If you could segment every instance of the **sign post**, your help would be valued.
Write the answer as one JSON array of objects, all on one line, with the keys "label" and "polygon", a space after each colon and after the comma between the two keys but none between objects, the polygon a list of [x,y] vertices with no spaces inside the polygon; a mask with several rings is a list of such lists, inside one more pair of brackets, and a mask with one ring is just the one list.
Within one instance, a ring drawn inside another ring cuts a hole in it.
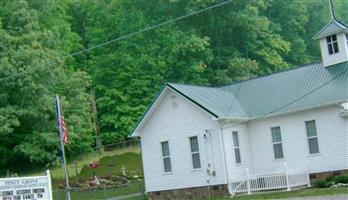
[{"label": "sign post", "polygon": [[22,177],[6,178],[0,179],[0,200],[21,200],[25,199],[46,200],[53,200],[52,191],[51,178],[49,170],[47,170],[44,176]]}]

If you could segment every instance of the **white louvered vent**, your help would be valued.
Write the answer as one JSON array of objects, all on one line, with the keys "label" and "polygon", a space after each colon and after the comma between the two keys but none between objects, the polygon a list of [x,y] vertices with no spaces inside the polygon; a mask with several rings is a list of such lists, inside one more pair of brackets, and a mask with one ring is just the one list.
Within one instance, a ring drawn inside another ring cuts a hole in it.
[{"label": "white louvered vent", "polygon": [[177,97],[175,95],[171,95],[170,97],[171,101],[171,105],[174,110],[176,110],[178,107]]}]

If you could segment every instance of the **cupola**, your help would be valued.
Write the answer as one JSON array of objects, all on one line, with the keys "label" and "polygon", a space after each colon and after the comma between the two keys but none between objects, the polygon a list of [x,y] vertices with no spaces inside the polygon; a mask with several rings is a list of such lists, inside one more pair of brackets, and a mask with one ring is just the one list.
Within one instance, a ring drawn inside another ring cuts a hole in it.
[{"label": "cupola", "polygon": [[322,59],[324,67],[330,66],[339,63],[348,61],[348,27],[341,22],[337,20],[335,16],[333,7],[332,0],[329,0],[331,19],[331,21],[318,32],[314,37],[314,39],[319,40],[320,44]]}]

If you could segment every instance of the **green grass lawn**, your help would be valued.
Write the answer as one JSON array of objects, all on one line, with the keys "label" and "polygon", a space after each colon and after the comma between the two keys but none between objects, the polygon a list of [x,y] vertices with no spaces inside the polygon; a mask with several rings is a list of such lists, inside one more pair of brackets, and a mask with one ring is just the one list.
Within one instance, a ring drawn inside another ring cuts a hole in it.
[{"label": "green grass lawn", "polygon": [[[67,163],[68,163],[67,167],[69,174],[70,177],[73,177],[75,174],[75,162],[78,167],[77,168],[78,173],[80,173],[81,169],[86,165],[93,162],[98,162],[103,158],[109,156],[121,155],[122,154],[126,152],[131,152],[139,154],[141,152],[140,151],[139,147],[128,147],[126,148],[121,150],[105,151],[86,154],[79,157],[72,160],[68,160]],[[51,173],[52,178],[58,179],[62,179],[64,178],[64,174],[61,166],[57,166],[49,169]],[[44,170],[40,170],[34,173],[26,174],[24,175],[28,176],[33,176],[42,175]]]},{"label": "green grass lawn", "polygon": [[[69,177],[72,178],[75,176],[75,162],[78,167],[76,168],[79,174],[83,167],[93,162],[100,162],[101,159],[105,157],[110,157],[118,155],[124,154],[124,152],[132,152],[140,155],[140,151],[139,147],[128,147],[127,149],[121,150],[107,151],[92,153],[80,156],[79,158],[73,160],[69,160],[67,161],[68,165],[67,164],[67,169],[69,173]],[[63,179],[64,177],[63,171],[61,166],[57,166],[53,168],[50,168],[52,179]],[[31,174],[29,175],[41,175],[43,171],[39,171],[39,172]]]},{"label": "green grass lawn", "polygon": [[[247,200],[274,199],[284,199],[293,197],[297,197],[318,196],[330,195],[341,194],[348,194],[348,189],[347,187],[345,188],[315,188],[301,189],[293,191],[287,192],[289,191],[281,191],[275,192],[263,193],[248,195],[238,195],[232,199],[235,200]],[[224,200],[231,199],[228,197],[224,197],[226,198],[214,198],[214,200]]]},{"label": "green grass lawn", "polygon": [[[128,152],[126,153],[121,153],[100,157],[98,161],[98,167],[93,169],[87,165],[92,162],[86,162],[83,166],[81,162],[82,167],[78,173],[78,177],[77,178],[79,182],[83,182],[92,179],[94,172],[98,177],[109,176],[110,174],[117,175],[121,174],[121,167],[125,165],[126,173],[132,175],[138,175],[142,177],[142,172],[141,157],[139,153],[133,152]],[[59,173],[58,177],[55,173],[52,173],[52,184],[54,189],[58,188],[59,183],[60,185],[64,183],[63,175],[62,177]],[[74,183],[76,178],[75,177],[74,169],[70,166],[70,170],[68,169],[70,183]],[[111,164],[115,166],[111,166],[113,167],[107,166]],[[62,169],[60,167],[60,173],[62,173]]]},{"label": "green grass lawn", "polygon": [[[114,175],[120,174],[122,165],[125,165],[127,172],[133,172],[138,175],[142,176],[142,171],[140,151],[139,147],[127,147],[127,148],[120,150],[107,151],[87,154],[73,160],[67,161],[68,164],[67,167],[70,182],[75,182],[75,165],[79,167],[76,168],[78,175],[78,179],[82,181],[91,179],[94,171],[99,176],[105,176],[109,175],[111,170]],[[57,189],[58,185],[63,183],[64,178],[64,174],[61,166],[57,166],[49,169],[51,173],[53,189]],[[37,172],[24,175],[25,176],[37,176],[42,175],[44,170],[41,170]],[[99,167],[95,169],[89,168],[88,165],[96,161],[99,165]],[[106,166],[111,162],[116,165],[111,168]]]},{"label": "green grass lawn", "polygon": [[[126,172],[128,174],[133,175],[137,175],[142,176],[143,172],[142,173],[141,159],[140,154],[136,153],[129,152],[122,154],[118,155],[108,156],[101,158],[98,163],[99,164],[97,168],[93,169],[85,165],[81,170],[80,174],[79,175],[79,180],[87,180],[93,177],[93,173],[100,177],[107,176],[111,174],[116,175],[121,173],[122,166],[125,166]],[[112,166],[107,166],[109,165],[114,165]]]},{"label": "green grass lawn", "polygon": [[[81,182],[92,179],[93,173],[100,177],[105,176],[109,176],[111,172],[114,176],[115,175],[121,174],[121,169],[124,164],[127,174],[136,174],[142,176],[141,156],[138,150],[134,149],[134,151],[127,150],[127,152],[122,151],[110,152],[106,152],[99,154],[97,159],[98,167],[93,169],[88,166],[90,163],[94,162],[94,159],[88,159],[87,161],[79,162],[79,164],[81,167],[78,173],[78,181]],[[132,181],[129,185],[121,186],[117,188],[113,189],[99,191],[77,192],[71,192],[72,199],[80,200],[97,200],[106,199],[112,197],[120,196],[140,192],[141,181]],[[58,184],[62,184],[63,182],[62,176],[56,176],[52,173],[53,181],[53,188],[55,188],[53,194],[55,200],[65,199],[64,192],[63,190],[57,190]],[[74,170],[70,164],[70,170],[69,175],[70,179],[70,183],[73,183],[75,181]],[[113,164],[115,166],[110,167],[109,164]],[[134,198],[139,200],[139,197]]]}]

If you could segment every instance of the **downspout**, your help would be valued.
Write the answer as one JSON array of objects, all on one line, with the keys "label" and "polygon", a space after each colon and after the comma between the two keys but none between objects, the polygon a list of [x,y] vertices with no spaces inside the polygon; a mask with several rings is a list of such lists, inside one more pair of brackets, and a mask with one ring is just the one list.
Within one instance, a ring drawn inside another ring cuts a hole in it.
[{"label": "downspout", "polygon": [[219,124],[221,137],[220,138],[222,145],[222,151],[224,163],[225,179],[227,184],[227,188],[230,195],[234,194],[233,193],[231,190],[230,186],[229,185],[229,177],[227,167],[228,169],[227,165],[225,147],[222,128],[220,124],[219,122]]},{"label": "downspout", "polygon": [[[206,179],[207,185],[209,199],[211,197],[210,184],[210,175],[211,167],[210,169],[211,164],[209,156],[209,149],[207,141],[209,136],[208,135],[209,132],[206,128],[205,132],[204,137],[205,148],[206,147],[205,149],[206,153],[205,152],[206,156],[207,168],[206,174],[207,180]],[[211,138],[211,135],[210,136]]]},{"label": "downspout", "polygon": [[255,164],[254,163],[252,147],[251,143],[251,139],[250,124],[248,121],[246,124],[246,128],[248,140],[249,146],[248,144],[249,149],[248,147],[249,153],[249,169],[251,169],[253,174],[256,171],[254,171],[255,169],[254,168]]}]

